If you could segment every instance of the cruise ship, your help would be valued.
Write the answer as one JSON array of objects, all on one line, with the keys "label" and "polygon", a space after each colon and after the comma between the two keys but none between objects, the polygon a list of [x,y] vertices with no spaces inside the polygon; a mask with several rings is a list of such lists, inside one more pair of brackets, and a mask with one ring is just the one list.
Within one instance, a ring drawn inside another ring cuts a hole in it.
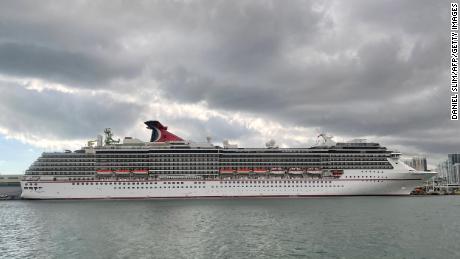
[{"label": "cruise ship", "polygon": [[400,153],[389,150],[377,143],[369,143],[361,139],[336,144],[329,135],[319,134],[317,146],[301,148],[279,148],[273,141],[269,141],[264,148],[240,148],[225,141],[222,146],[213,145],[209,139],[203,143],[186,141],[171,132],[158,121],[146,121],[146,126],[151,132],[150,141],[146,142],[132,137],[125,137],[122,141],[114,139],[111,129],[104,129],[105,137],[99,135],[79,150],[71,151],[43,153],[27,170],[21,182],[22,198],[27,199],[134,199],[232,197],[298,197],[323,196],[401,195],[409,195],[412,190],[437,173],[431,172],[417,171],[400,161]]}]

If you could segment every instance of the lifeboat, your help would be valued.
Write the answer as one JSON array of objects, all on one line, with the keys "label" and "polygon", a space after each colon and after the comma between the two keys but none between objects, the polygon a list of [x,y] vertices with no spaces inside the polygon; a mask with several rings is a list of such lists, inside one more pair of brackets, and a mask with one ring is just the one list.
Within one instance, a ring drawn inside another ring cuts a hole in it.
[{"label": "lifeboat", "polygon": [[322,174],[322,169],[320,168],[308,168],[307,171],[308,174],[311,174],[315,175]]},{"label": "lifeboat", "polygon": [[303,169],[299,168],[290,168],[288,172],[290,173],[288,174],[295,174],[299,175],[304,173],[305,171]]},{"label": "lifeboat", "polygon": [[268,170],[266,169],[261,168],[257,168],[253,170],[254,173],[259,174],[264,174],[268,172]]},{"label": "lifeboat", "polygon": [[234,172],[235,171],[231,168],[223,168],[219,170],[220,174],[233,174]]},{"label": "lifeboat", "polygon": [[112,170],[96,170],[96,173],[100,175],[109,175],[113,173]]},{"label": "lifeboat", "polygon": [[281,175],[285,174],[286,172],[287,171],[282,168],[278,167],[276,168],[271,168],[270,173],[270,174]]},{"label": "lifeboat", "polygon": [[331,170],[332,176],[337,177],[339,177],[344,173],[343,170]]},{"label": "lifeboat", "polygon": [[240,174],[248,174],[252,172],[252,170],[248,168],[239,168],[241,169],[237,169],[237,173]]},{"label": "lifeboat", "polygon": [[115,174],[123,175],[124,174],[130,174],[130,170],[115,170]]},{"label": "lifeboat", "polygon": [[144,175],[148,174],[148,170],[144,170],[140,169],[139,170],[135,170],[131,171],[134,173],[132,174],[140,175]]}]

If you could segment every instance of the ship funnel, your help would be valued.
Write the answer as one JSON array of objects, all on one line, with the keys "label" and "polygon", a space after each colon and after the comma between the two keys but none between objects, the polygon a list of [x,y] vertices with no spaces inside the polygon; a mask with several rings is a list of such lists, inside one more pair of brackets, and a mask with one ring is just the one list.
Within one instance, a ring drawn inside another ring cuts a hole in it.
[{"label": "ship funnel", "polygon": [[150,137],[150,142],[160,142],[179,141],[183,141],[183,139],[167,131],[167,127],[163,125],[158,121],[148,121],[144,122],[147,126],[147,128],[152,130],[151,139]]}]

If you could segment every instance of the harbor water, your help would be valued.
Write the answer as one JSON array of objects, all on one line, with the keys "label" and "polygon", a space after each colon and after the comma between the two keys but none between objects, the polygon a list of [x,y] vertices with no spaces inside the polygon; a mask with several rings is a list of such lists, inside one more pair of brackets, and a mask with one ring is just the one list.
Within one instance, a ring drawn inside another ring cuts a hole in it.
[{"label": "harbor water", "polygon": [[460,196],[421,196],[417,197],[356,197],[269,199],[130,200],[90,201],[0,201],[0,258],[460,258]]}]

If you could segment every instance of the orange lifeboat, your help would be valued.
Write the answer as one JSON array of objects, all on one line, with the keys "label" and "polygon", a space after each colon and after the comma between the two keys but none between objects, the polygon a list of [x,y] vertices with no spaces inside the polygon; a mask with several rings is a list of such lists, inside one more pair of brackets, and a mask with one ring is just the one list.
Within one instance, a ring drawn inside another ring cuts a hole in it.
[{"label": "orange lifeboat", "polygon": [[220,174],[233,174],[235,171],[231,168],[222,168],[219,170]]},{"label": "orange lifeboat", "polygon": [[264,174],[268,172],[268,170],[263,168],[255,168],[253,171],[254,173],[259,174]]},{"label": "orange lifeboat", "polygon": [[148,170],[147,170],[137,169],[139,170],[135,170],[131,171],[134,173],[132,174],[140,175],[144,175],[148,174]]},{"label": "orange lifeboat", "polygon": [[96,173],[100,175],[109,175],[113,173],[113,171],[111,170],[96,170]]},{"label": "orange lifeboat", "polygon": [[315,167],[317,168],[308,168],[307,171],[308,174],[313,174],[315,175],[322,174],[322,170],[323,169],[319,168]]},{"label": "orange lifeboat", "polygon": [[332,176],[336,177],[340,177],[343,173],[343,170],[331,170]]},{"label": "orange lifeboat", "polygon": [[248,168],[239,168],[241,169],[237,169],[237,173],[240,174],[250,174],[248,173],[252,172],[252,170]]},{"label": "orange lifeboat", "polygon": [[115,174],[123,175],[124,174],[130,174],[130,170],[115,170]]},{"label": "orange lifeboat", "polygon": [[288,172],[290,173],[288,174],[295,174],[299,175],[304,173],[305,171],[303,169],[299,168],[290,168]]},{"label": "orange lifeboat", "polygon": [[286,172],[286,170],[280,167],[275,167],[277,168],[271,168],[270,173],[270,174],[281,175],[285,174]]}]

